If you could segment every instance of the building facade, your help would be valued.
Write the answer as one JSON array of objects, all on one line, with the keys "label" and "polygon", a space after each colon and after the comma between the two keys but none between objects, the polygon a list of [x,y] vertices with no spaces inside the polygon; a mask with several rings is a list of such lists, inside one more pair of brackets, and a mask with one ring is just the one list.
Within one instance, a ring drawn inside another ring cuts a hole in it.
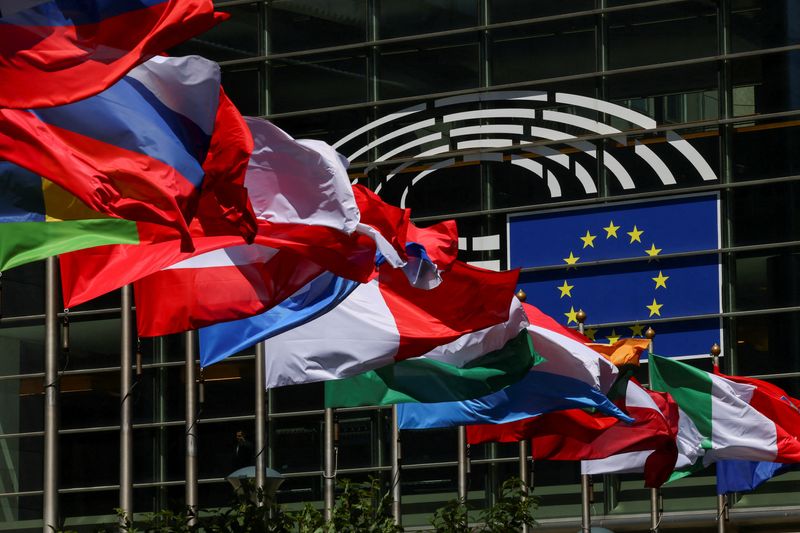
[{"label": "building facade", "polygon": [[[573,0],[562,2],[507,0],[239,0],[217,3],[232,19],[171,53],[197,53],[221,63],[225,90],[243,114],[267,117],[295,137],[325,139],[351,160],[350,175],[394,204],[409,207],[420,226],[451,218],[458,222],[461,259],[491,268],[523,267],[523,282],[562,277],[568,264],[518,262],[511,234],[519,217],[712,195],[717,201],[717,245],[679,252],[682,257],[713,261],[719,272],[710,306],[677,315],[642,315],[658,331],[694,331],[715,323],[725,372],[765,378],[800,397],[800,136],[800,5],[791,0]],[[67,312],[70,345],[60,353],[59,508],[69,527],[89,529],[111,521],[119,499],[120,399],[133,401],[134,509],[140,513],[182,504],[184,496],[185,402],[184,337],[141,339],[142,371],[129,391],[120,391],[120,296],[112,294]],[[42,529],[44,422],[44,264],[37,263],[2,273],[0,351],[0,531],[30,531]],[[200,507],[223,505],[231,494],[224,477],[233,469],[236,431],[255,431],[254,351],[248,351],[205,370],[205,400],[197,416]],[[281,504],[323,501],[323,387],[316,384],[268,391],[268,465],[288,477],[278,494]],[[432,511],[456,496],[457,431],[435,430],[402,438],[403,522],[409,529],[427,524]],[[358,479],[379,475],[389,487],[390,409],[366,408],[337,411],[337,476]],[[800,521],[800,476],[789,473],[733,500],[732,523],[753,531],[792,531]],[[580,515],[579,465],[539,461],[533,466],[534,492],[541,500],[537,518],[545,530],[576,531]],[[638,475],[595,476],[593,516],[615,530],[641,531],[649,528],[649,494]],[[695,531],[716,530],[714,468],[664,487],[665,527]],[[479,507],[492,502],[503,479],[519,473],[516,445],[483,445],[470,448],[469,501]],[[623,319],[596,319],[586,310],[601,342],[629,326]],[[602,263],[610,269],[627,261],[613,257]],[[691,362],[709,370],[708,357]]]}]

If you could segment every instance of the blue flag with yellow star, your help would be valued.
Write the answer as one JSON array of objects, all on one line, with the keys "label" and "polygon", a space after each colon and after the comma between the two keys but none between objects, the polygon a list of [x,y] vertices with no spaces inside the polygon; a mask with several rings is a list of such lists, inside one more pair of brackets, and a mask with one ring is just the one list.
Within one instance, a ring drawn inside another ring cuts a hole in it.
[{"label": "blue flag with yellow star", "polygon": [[576,326],[575,314],[581,309],[587,313],[587,334],[597,342],[612,342],[621,337],[640,337],[649,325],[656,331],[655,347],[659,354],[682,357],[707,355],[712,344],[721,342],[719,318],[695,318],[719,313],[721,309],[720,263],[717,253],[691,254],[719,249],[719,212],[717,195],[699,195],[652,201],[631,202],[600,207],[582,208],[514,215],[508,217],[509,268],[533,269],[520,275],[520,286],[528,294],[528,301],[565,324]]}]

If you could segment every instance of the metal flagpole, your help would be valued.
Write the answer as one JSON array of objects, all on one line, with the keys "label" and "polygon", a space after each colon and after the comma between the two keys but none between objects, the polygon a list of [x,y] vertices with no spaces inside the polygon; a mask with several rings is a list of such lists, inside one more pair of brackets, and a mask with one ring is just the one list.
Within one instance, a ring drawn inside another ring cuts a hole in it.
[{"label": "metal flagpole", "polygon": [[398,424],[398,414],[396,405],[392,405],[391,416],[392,429],[391,454],[392,511],[394,519],[394,523],[398,525],[402,525],[401,494],[401,475],[400,471],[401,451],[400,432]]},{"label": "metal flagpole", "polygon": [[46,259],[45,302],[45,366],[44,389],[45,395],[44,418],[43,527],[43,532],[50,533],[58,527],[58,482],[59,460],[58,453],[59,397],[58,368],[58,316],[56,287],[57,283],[57,269],[55,256]]},{"label": "metal flagpole", "polygon": [[190,525],[195,524],[194,514],[197,512],[198,504],[197,427],[196,423],[199,416],[197,405],[196,373],[195,360],[197,337],[197,331],[186,331],[185,336],[185,416],[186,438],[185,465],[185,504],[190,513]]},{"label": "metal flagpole", "polygon": [[262,497],[258,502],[258,506],[264,505],[266,498],[264,491],[266,483],[266,408],[265,367],[266,345],[263,341],[256,344],[255,365],[255,444],[256,450],[255,461],[256,471],[255,478],[256,490],[261,491]]},{"label": "metal flagpole", "polygon": [[[592,502],[592,493],[593,491],[591,477],[589,474],[581,474],[581,533],[590,533],[591,529],[591,510],[590,506]],[[587,315],[583,310],[579,310],[576,315],[578,326],[578,331],[583,335],[585,328],[585,322]]]},{"label": "metal flagpole", "polygon": [[[719,494],[717,497],[717,529],[718,533],[725,533],[726,529],[726,522],[729,518],[728,500],[726,494]],[[714,366],[719,366],[719,356],[721,352],[721,347],[716,343],[711,347],[710,352]]]},{"label": "metal flagpole", "polygon": [[[530,490],[530,469],[528,463],[528,457],[529,453],[527,440],[519,440],[519,476],[524,486],[526,492]],[[519,289],[515,296],[521,302],[525,302],[527,298],[525,291],[521,289]],[[528,533],[529,529],[527,525],[523,525],[522,533]]]},{"label": "metal flagpole", "polygon": [[[523,485],[523,489],[526,494],[531,490],[530,475],[530,470],[528,462],[528,457],[529,453],[528,448],[528,440],[519,440],[519,473],[520,479]],[[523,524],[522,533],[529,533],[529,528],[527,524]]]},{"label": "metal flagpole", "polygon": [[466,426],[458,426],[458,497],[461,502],[466,504],[467,500],[467,476],[469,468],[469,460],[467,451]]},{"label": "metal flagpole", "polygon": [[123,514],[120,518],[120,524],[124,525],[127,520],[132,520],[133,516],[133,445],[132,422],[132,381],[133,373],[132,369],[133,333],[132,288],[129,284],[121,288],[121,305],[120,392],[121,397],[120,414],[120,483],[119,506]]},{"label": "metal flagpole", "polygon": [[[658,488],[650,488],[650,529],[651,533],[658,533],[661,519],[663,512],[662,497]],[[651,356],[654,352],[654,342],[655,332],[652,327],[649,327],[645,332],[645,336],[649,341],[648,352]]]},{"label": "metal flagpole", "polygon": [[335,498],[335,476],[336,478],[335,466],[336,456],[335,458],[334,435],[335,429],[334,412],[334,408],[325,408],[324,417],[324,470],[323,474],[324,484],[324,512],[326,521],[331,520]]}]

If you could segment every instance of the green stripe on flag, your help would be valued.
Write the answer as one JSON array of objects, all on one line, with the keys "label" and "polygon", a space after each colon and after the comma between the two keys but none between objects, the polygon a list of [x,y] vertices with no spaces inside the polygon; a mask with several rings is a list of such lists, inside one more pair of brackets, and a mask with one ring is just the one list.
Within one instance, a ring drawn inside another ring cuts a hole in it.
[{"label": "green stripe on flag", "polygon": [[97,246],[112,244],[139,244],[139,237],[136,222],[113,218],[104,218],[100,219],[72,220],[53,222],[25,222],[0,224],[0,271],[47,258],[59,254]]},{"label": "green stripe on flag", "polygon": [[507,343],[503,348],[480,357],[463,368],[424,357],[407,359],[385,367],[349,378],[325,382],[325,407],[352,407],[366,405],[386,405],[411,402],[428,403],[459,401],[481,397],[498,391],[522,379],[533,365],[543,360],[535,351],[528,332],[523,330],[518,336]]},{"label": "green stripe on flag", "polygon": [[712,382],[710,374],[686,364],[673,359],[651,355],[649,361],[650,385],[653,390],[669,393],[680,407],[689,417],[703,437],[702,448],[711,449],[712,421]]}]

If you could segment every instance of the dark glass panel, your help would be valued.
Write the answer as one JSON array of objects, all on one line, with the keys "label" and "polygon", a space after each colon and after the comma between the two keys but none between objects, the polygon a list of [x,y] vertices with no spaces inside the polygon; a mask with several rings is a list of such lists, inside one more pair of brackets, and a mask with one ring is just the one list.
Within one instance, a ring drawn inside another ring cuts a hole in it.
[{"label": "dark glass panel", "polygon": [[66,370],[81,370],[91,368],[120,366],[120,344],[119,337],[121,333],[121,323],[120,319],[90,320],[79,317],[70,317],[69,322],[69,353],[65,356],[61,369]]},{"label": "dark glass panel", "polygon": [[240,66],[229,66],[222,69],[222,83],[227,95],[237,108],[242,115],[249,116],[257,116],[263,114],[261,103],[261,94],[263,91],[260,72],[257,68]]},{"label": "dark glass panel", "polygon": [[[480,209],[481,191],[481,179],[480,164],[471,163],[464,166],[458,165],[440,169],[426,175],[413,184],[412,179],[419,175],[419,171],[399,174],[381,190],[381,197],[390,204],[411,208],[413,215],[418,217],[460,212]],[[419,168],[428,168],[421,164]]]},{"label": "dark glass panel", "polygon": [[274,456],[273,468],[282,473],[317,471],[321,470],[323,446],[322,438],[323,432],[323,422],[321,416],[297,416],[299,417],[275,418],[270,421],[270,435],[274,438],[272,447]]},{"label": "dark glass panel", "polygon": [[[659,69],[609,76],[607,80],[607,100],[635,110],[656,120],[659,125],[715,119],[719,116],[716,63],[709,62],[699,64]],[[611,124],[616,125],[612,119]]]},{"label": "dark glass panel", "polygon": [[732,144],[732,151],[733,177],[735,181],[743,181],[786,176],[800,174],[800,152],[796,148],[800,142],[800,126],[796,120],[787,121],[754,123],[749,122],[738,125],[733,129]]},{"label": "dark glass panel", "polygon": [[800,14],[797,2],[790,0],[732,0],[730,20],[731,46],[733,52],[741,52],[796,44],[800,43]]},{"label": "dark glass panel", "polygon": [[[370,111],[367,107],[337,111],[280,118],[276,118],[273,122],[293,137],[299,139],[304,138],[321,140],[333,145],[342,138],[371,121]],[[348,155],[345,149],[343,155]],[[348,144],[347,146],[355,146],[355,141],[353,145]]]},{"label": "dark glass panel", "polygon": [[169,55],[178,56],[194,54],[203,56],[214,61],[225,61],[261,55],[263,52],[261,47],[262,37],[260,22],[261,17],[258,3],[234,5],[218,8],[232,16],[201,35],[191,39],[171,49]]},{"label": "dark glass panel", "polygon": [[737,373],[743,375],[751,375],[800,371],[800,313],[783,313],[779,314],[739,317],[735,320],[732,334],[735,344],[733,348],[735,356]]},{"label": "dark glass panel", "polygon": [[446,461],[453,461],[457,459],[457,432],[455,428],[409,431],[403,431],[403,459],[406,464],[416,464]]},{"label": "dark glass panel", "polygon": [[366,0],[330,0],[323,2],[315,0],[274,0],[270,5],[267,15],[271,50],[272,53],[282,53],[350,44],[366,40]]},{"label": "dark glass panel", "polygon": [[295,504],[302,505],[306,503],[314,504],[318,508],[322,508],[322,497],[323,499],[322,486],[323,478],[318,474],[313,476],[293,477],[287,478],[277,491],[277,500],[279,504]]},{"label": "dark glass panel", "polygon": [[407,0],[400,2],[393,0],[378,0],[377,5],[378,33],[380,39],[394,38],[407,35],[429,33],[478,25],[478,0]]},{"label": "dark glass panel", "polygon": [[237,360],[228,359],[204,368],[205,392],[205,401],[202,414],[203,418],[219,418],[231,416],[253,415],[255,408],[255,359]]},{"label": "dark glass panel", "polygon": [[[204,423],[198,425],[198,436],[199,440],[198,453],[199,477],[203,479],[208,478],[223,478],[237,470],[246,466],[255,466],[255,444],[254,421],[239,421]],[[243,432],[244,442],[238,442],[236,437],[238,430]]]},{"label": "dark glass panel", "polygon": [[504,84],[529,80],[588,73],[595,70],[595,17],[579,17],[523,26],[518,26],[493,30],[491,34],[491,72],[492,84]]},{"label": "dark glass panel", "polygon": [[45,281],[45,261],[30,263],[2,272],[2,292],[0,292],[0,311],[3,317],[34,315],[44,313]]},{"label": "dark glass panel", "polygon": [[[113,519],[115,508],[119,507],[119,490],[94,490],[89,492],[69,493],[59,495],[59,506],[62,516],[66,521],[66,530],[73,531],[77,533],[87,533],[97,531],[107,531],[100,526],[105,524],[109,529],[117,527],[117,523]],[[104,519],[109,521],[104,523]]]},{"label": "dark glass panel", "polygon": [[608,63],[610,69],[614,69],[717,55],[717,30],[716,9],[714,3],[702,1],[690,1],[679,6],[669,5],[652,7],[645,9],[633,9],[608,13],[606,17],[608,28]]},{"label": "dark glass panel", "polygon": [[337,414],[338,433],[338,457],[337,464],[339,468],[356,468],[378,466],[379,459],[385,464],[389,465],[389,443],[391,439],[391,431],[390,420],[378,411],[367,411],[354,413],[343,413]]},{"label": "dark glass panel", "polygon": [[303,56],[295,58],[276,59],[271,61],[268,78],[272,113],[281,113],[362,102],[366,100],[368,86],[366,52],[360,49],[331,54]]},{"label": "dark glass panel", "polygon": [[[0,349],[4,355],[0,360],[0,375],[14,375],[44,372],[44,325],[28,325],[23,326],[0,328]],[[22,394],[35,391],[26,389],[28,383],[20,384]]]},{"label": "dark glass panel", "polygon": [[731,60],[731,74],[734,91],[734,110],[737,115],[765,114],[800,109],[800,94],[797,90],[797,80],[800,76],[800,49],[791,51],[752,56]]},{"label": "dark glass panel", "polygon": [[594,0],[571,0],[567,2],[554,2],[547,0],[531,0],[523,2],[516,0],[490,0],[490,18],[492,23],[504,22],[524,19],[545,17],[567,13],[590,10],[594,8]]},{"label": "dark glass panel", "polygon": [[[59,435],[60,473],[60,486],[64,488],[114,484],[119,482],[119,460],[120,440],[118,431],[103,431],[99,432],[74,434],[63,434]],[[106,509],[104,514],[109,512],[112,508]]]},{"label": "dark glass panel", "polygon": [[468,34],[381,46],[377,68],[379,79],[378,83],[379,99],[389,99],[473,88],[479,85],[478,65],[479,61],[478,34]]},{"label": "dark glass panel", "polygon": [[307,384],[287,386],[271,389],[272,395],[272,402],[271,409],[273,413],[315,410],[324,408],[324,387],[322,383],[310,383]]},{"label": "dark glass panel", "polygon": [[741,252],[733,255],[735,270],[735,297],[734,310],[742,310],[795,306],[800,304],[800,250],[796,248],[783,248],[765,252]]},{"label": "dark glass panel", "polygon": [[60,422],[61,428],[68,429],[98,426],[109,426],[119,424],[120,375],[118,371],[112,372],[103,372],[62,375],[59,380],[61,417]]},{"label": "dark glass panel", "polygon": [[732,228],[732,244],[737,245],[745,245],[800,240],[800,183],[792,182],[734,189],[731,191],[730,208]]}]

